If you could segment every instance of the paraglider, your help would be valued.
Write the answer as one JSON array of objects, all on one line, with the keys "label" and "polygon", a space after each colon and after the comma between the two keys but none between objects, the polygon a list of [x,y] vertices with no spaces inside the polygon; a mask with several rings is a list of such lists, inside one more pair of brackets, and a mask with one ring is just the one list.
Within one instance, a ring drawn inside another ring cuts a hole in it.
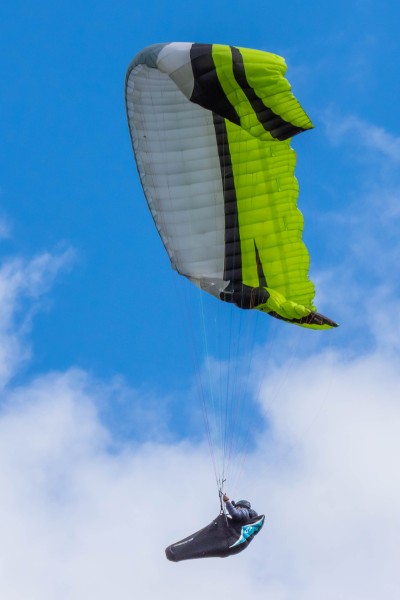
[{"label": "paraglider", "polygon": [[[153,45],[144,49],[134,58],[127,71],[125,92],[128,123],[136,162],[145,197],[157,228],[174,269],[198,287],[218,300],[246,310],[255,309],[283,321],[308,328],[321,330],[336,327],[336,322],[316,311],[314,304],[315,287],[308,277],[309,254],[302,240],[303,218],[297,207],[298,184],[294,174],[296,155],[290,144],[291,137],[314,127],[291,90],[290,84],[285,78],[286,64],[282,57],[267,52],[224,45],[175,42]],[[221,501],[221,515],[209,526],[167,549],[167,557],[172,560],[205,556],[226,556],[247,546],[262,526],[265,517],[253,517],[246,535],[237,523],[226,515]],[[223,473],[218,479],[220,498],[223,479]]]}]

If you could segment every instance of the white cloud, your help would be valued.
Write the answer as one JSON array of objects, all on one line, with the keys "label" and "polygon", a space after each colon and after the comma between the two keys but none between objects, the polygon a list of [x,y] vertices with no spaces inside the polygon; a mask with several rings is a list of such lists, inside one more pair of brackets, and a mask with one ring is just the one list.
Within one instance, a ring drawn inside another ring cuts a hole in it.
[{"label": "white cloud", "polygon": [[[264,447],[264,454],[270,457],[270,467],[260,474],[270,481],[271,543],[276,551],[273,558],[275,568],[284,580],[286,566],[297,583],[287,596],[303,599],[330,598],[374,599],[383,596],[394,600],[400,592],[400,580],[395,562],[397,539],[400,533],[399,507],[400,501],[400,483],[396,474],[400,445],[398,430],[400,423],[400,407],[397,400],[400,378],[396,361],[377,354],[348,362],[335,355],[313,357],[298,364],[278,403],[269,412],[273,425],[274,437]],[[263,393],[267,399],[268,383]]]},{"label": "white cloud", "polygon": [[23,362],[29,358],[30,350],[25,337],[30,330],[32,316],[41,304],[43,296],[49,289],[58,273],[72,263],[74,253],[70,248],[55,254],[43,253],[31,259],[17,258],[11,258],[2,263],[0,270],[0,389],[6,385]]},{"label": "white cloud", "polygon": [[[114,450],[110,434],[99,420],[96,408],[97,383],[78,370],[45,375],[7,395],[0,421],[0,453],[2,553],[0,587],[2,598],[21,599],[130,598],[185,598],[188,594],[195,600],[224,594],[235,600],[246,594],[256,598],[274,598],[375,600],[380,593],[390,600],[397,600],[399,579],[395,559],[400,528],[399,516],[400,492],[396,461],[400,451],[399,429],[400,409],[395,395],[400,383],[396,364],[375,355],[345,364],[334,354],[301,361],[292,370],[290,380],[268,413],[272,430],[260,440],[259,450],[246,462],[245,493],[268,515],[265,529],[244,554],[225,560],[207,560],[175,565],[167,562],[162,551],[166,545],[205,525],[217,510],[207,449],[186,443],[175,445],[151,443]],[[275,372],[264,385],[264,407],[268,409],[268,389],[281,374]]]},{"label": "white cloud", "polygon": [[[251,497],[256,508],[268,513],[265,528],[245,553],[225,560],[213,559],[171,565],[164,557],[164,547],[209,522],[218,509],[208,449],[190,442],[167,444],[153,440],[141,444],[116,441],[98,414],[107,393],[116,401],[119,392],[126,397],[126,387],[94,380],[79,369],[43,374],[22,386],[2,390],[0,420],[0,527],[2,534],[0,569],[0,596],[9,600],[55,600],[156,598],[200,600],[224,596],[237,600],[247,596],[257,599],[345,600],[397,600],[400,591],[396,557],[400,528],[400,486],[396,461],[400,451],[399,427],[400,423],[398,352],[391,340],[383,339],[378,352],[351,360],[331,352],[301,357],[291,365],[290,377],[281,374],[279,366],[271,366],[262,391],[262,405],[271,428],[260,437],[258,449],[246,461],[238,494]],[[15,336],[22,356],[24,329],[15,325],[21,295],[28,295],[36,302],[64,261],[50,257],[11,264],[1,272],[4,308],[0,321],[4,338]],[[271,404],[269,391],[278,389],[280,393]]]}]

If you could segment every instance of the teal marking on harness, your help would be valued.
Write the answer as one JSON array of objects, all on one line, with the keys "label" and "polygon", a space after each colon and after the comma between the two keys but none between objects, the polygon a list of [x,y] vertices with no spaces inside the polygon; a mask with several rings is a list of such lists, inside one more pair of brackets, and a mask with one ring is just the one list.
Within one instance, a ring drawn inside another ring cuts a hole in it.
[{"label": "teal marking on harness", "polygon": [[254,535],[260,530],[263,524],[264,519],[260,519],[260,520],[252,524],[242,526],[241,530],[241,534],[238,540],[232,545],[229,547],[231,548],[241,544]]}]

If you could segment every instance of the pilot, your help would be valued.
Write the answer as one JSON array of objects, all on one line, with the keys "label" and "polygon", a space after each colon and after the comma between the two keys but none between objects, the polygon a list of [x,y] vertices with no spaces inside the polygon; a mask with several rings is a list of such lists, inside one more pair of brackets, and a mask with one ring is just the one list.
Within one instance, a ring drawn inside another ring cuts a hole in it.
[{"label": "pilot", "polygon": [[228,496],[225,493],[223,496],[223,501],[225,502],[227,510],[232,519],[245,523],[249,521],[253,518],[258,516],[257,512],[251,508],[251,503],[246,500],[242,500],[235,502],[230,500]]}]

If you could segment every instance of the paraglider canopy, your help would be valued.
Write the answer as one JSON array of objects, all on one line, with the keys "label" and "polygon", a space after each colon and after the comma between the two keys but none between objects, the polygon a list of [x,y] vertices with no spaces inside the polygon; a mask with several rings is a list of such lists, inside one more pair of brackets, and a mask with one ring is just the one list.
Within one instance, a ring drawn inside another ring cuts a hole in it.
[{"label": "paraglider canopy", "polygon": [[337,326],[332,320],[317,313],[313,302],[315,289],[308,277],[309,255],[302,240],[303,218],[297,207],[298,185],[294,173],[296,156],[290,145],[291,137],[314,126],[293,94],[285,76],[286,66],[283,58],[271,53],[217,44],[178,43],[154,44],[140,52],[131,63],[126,76],[126,102],[129,127],[138,169],[149,207],[174,269],[214,297],[242,308],[255,308],[279,319],[309,328],[326,329]]}]

